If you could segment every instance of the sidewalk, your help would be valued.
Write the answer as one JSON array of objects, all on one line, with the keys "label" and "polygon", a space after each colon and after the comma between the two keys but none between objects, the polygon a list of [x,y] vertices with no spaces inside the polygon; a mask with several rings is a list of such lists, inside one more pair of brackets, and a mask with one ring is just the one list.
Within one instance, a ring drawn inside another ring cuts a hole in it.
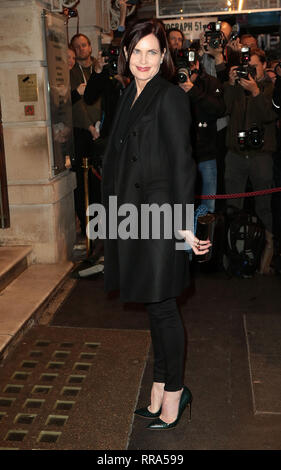
[{"label": "sidewalk", "polygon": [[[188,338],[186,373],[185,382],[193,393],[192,420],[189,424],[185,413],[176,429],[167,433],[146,431],[147,421],[134,416],[132,430],[127,449],[156,450],[214,450],[219,449],[236,450],[241,449],[254,450],[281,449],[281,323],[280,300],[280,276],[263,277],[259,275],[252,279],[226,279],[222,273],[212,274],[202,274],[198,273],[186,297],[181,299],[181,311],[184,321]],[[72,294],[55,316],[51,325],[94,328],[92,327],[137,330],[149,329],[146,313],[142,307],[134,304],[123,306],[116,297],[108,300],[102,290],[102,278],[95,280],[87,280],[79,281]],[[137,408],[148,405],[152,375],[152,360],[151,350],[141,385]]]},{"label": "sidewalk", "polygon": [[[197,273],[193,278],[193,284],[179,301],[188,339],[185,383],[193,393],[192,422],[188,422],[188,413],[185,412],[178,426],[167,433],[146,430],[147,421],[133,415],[134,408],[148,405],[152,376],[152,357],[147,316],[143,306],[136,304],[122,305],[117,295],[106,296],[103,290],[103,276],[78,281],[47,324],[33,327],[22,339],[1,369],[0,419],[1,423],[1,448],[82,449],[114,450],[281,450],[281,347],[280,276],[256,277],[252,279],[226,279],[222,273],[209,274]],[[96,355],[92,348],[100,344]]]}]

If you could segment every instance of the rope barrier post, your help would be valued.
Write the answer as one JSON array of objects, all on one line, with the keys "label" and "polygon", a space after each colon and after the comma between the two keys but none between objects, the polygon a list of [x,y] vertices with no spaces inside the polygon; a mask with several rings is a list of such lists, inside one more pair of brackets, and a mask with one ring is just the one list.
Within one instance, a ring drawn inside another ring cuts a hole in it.
[{"label": "rope barrier post", "polygon": [[86,158],[83,158],[83,164],[82,169],[83,167],[84,184],[85,204],[85,209],[86,209],[85,213],[86,233],[86,247],[87,257],[89,257],[91,253],[91,242],[89,236],[88,238],[87,230],[87,226],[89,231],[89,224],[88,226],[90,219],[89,215],[87,215],[87,211],[89,204],[89,182],[88,177],[89,167],[88,158],[84,157]]}]

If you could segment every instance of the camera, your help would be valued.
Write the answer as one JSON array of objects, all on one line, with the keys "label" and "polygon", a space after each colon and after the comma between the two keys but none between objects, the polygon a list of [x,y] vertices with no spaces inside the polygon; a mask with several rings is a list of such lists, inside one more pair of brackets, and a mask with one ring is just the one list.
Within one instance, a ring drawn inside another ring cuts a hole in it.
[{"label": "camera", "polygon": [[241,48],[241,54],[240,61],[241,65],[237,67],[236,72],[237,78],[243,78],[249,80],[249,75],[251,75],[254,79],[256,76],[256,69],[253,65],[252,67],[249,63],[250,61],[250,48],[245,46]]},{"label": "camera", "polygon": [[197,58],[195,50],[189,49],[179,49],[174,52],[173,57],[176,69],[176,79],[178,83],[185,83],[188,79],[194,73],[200,72],[196,69],[191,70],[191,66],[195,64],[197,60]]},{"label": "camera", "polygon": [[108,69],[110,75],[116,75],[118,70],[118,59],[120,52],[120,48],[116,46],[111,46],[107,49],[104,49],[102,53],[102,57],[106,57],[107,59],[106,65]]},{"label": "camera", "polygon": [[241,150],[254,149],[258,149],[262,148],[264,141],[264,134],[263,130],[259,128],[256,124],[252,124],[254,125],[248,130],[247,131],[243,130],[238,132],[238,142],[240,149]]},{"label": "camera", "polygon": [[208,46],[214,49],[216,49],[220,47],[225,47],[226,43],[224,35],[222,31],[221,30],[221,22],[219,21],[217,22],[210,22],[207,26],[205,32],[205,42],[208,43],[204,45],[205,50],[208,50]]}]

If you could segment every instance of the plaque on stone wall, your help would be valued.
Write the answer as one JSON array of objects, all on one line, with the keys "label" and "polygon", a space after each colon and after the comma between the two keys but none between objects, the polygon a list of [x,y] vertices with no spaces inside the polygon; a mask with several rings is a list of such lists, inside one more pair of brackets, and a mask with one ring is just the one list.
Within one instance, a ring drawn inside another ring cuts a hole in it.
[{"label": "plaque on stone wall", "polygon": [[37,75],[35,74],[19,74],[18,77],[19,100],[21,102],[31,102],[38,101]]},{"label": "plaque on stone wall", "polygon": [[65,170],[65,161],[67,156],[73,157],[72,108],[69,71],[67,61],[67,33],[63,15],[44,11],[45,34],[46,42],[46,54],[48,71],[49,93],[51,117],[52,139],[53,143],[54,159],[53,169],[55,174]]}]

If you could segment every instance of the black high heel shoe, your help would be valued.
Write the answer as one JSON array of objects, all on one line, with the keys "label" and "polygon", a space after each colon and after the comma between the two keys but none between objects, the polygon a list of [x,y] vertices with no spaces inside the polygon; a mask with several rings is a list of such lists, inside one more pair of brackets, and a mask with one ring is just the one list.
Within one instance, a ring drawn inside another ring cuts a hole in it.
[{"label": "black high heel shoe", "polygon": [[160,410],[158,412],[154,413],[150,412],[147,407],[146,408],[142,408],[135,410],[135,414],[144,418],[152,419],[157,418],[160,416],[161,412],[161,407]]},{"label": "black high heel shoe", "polygon": [[184,386],[180,400],[178,414],[176,420],[171,423],[167,423],[162,420],[159,418],[154,421],[148,426],[147,425],[147,429],[154,430],[165,430],[173,428],[177,425],[186,407],[189,405],[190,414],[189,415],[189,420],[191,420],[191,411],[192,395],[190,390],[185,386]]}]

